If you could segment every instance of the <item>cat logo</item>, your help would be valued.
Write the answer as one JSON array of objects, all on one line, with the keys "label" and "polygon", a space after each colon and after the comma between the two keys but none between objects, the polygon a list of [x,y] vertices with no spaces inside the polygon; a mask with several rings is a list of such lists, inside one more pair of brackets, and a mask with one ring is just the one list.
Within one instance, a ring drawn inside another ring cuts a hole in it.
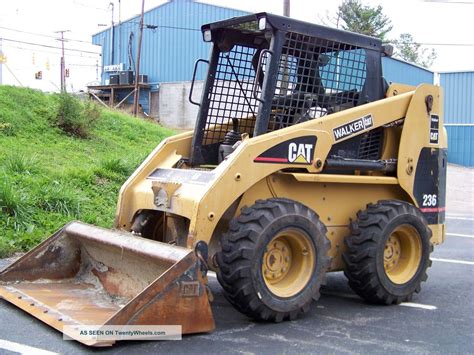
[{"label": "cat logo", "polygon": [[439,115],[435,114],[433,114],[431,115],[430,124],[430,144],[438,144],[439,142]]},{"label": "cat logo", "polygon": [[254,159],[254,163],[294,164],[298,164],[307,165],[311,164],[315,150],[317,138],[316,136],[301,136],[280,143],[266,150]]},{"label": "cat logo", "polygon": [[311,162],[313,147],[314,149],[314,145],[310,144],[302,144],[290,143],[288,147],[288,161],[291,163],[300,163],[307,164]]}]

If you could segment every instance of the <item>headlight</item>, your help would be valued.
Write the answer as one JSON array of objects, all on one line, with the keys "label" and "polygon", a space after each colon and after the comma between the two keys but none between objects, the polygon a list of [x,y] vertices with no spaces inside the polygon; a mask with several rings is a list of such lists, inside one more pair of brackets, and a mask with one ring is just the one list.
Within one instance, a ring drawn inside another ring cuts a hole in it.
[{"label": "headlight", "polygon": [[206,42],[211,42],[212,38],[212,35],[211,30],[205,30],[203,33],[203,40]]},{"label": "headlight", "polygon": [[263,30],[262,31],[266,29],[266,17],[263,17],[259,19],[258,24],[259,30]]}]

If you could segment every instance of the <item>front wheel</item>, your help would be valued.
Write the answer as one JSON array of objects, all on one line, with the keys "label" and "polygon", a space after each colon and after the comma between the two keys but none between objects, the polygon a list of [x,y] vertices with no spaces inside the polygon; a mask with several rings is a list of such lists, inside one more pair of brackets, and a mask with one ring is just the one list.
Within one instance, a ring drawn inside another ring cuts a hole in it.
[{"label": "front wheel", "polygon": [[242,209],[241,215],[231,221],[228,232],[223,237],[221,241],[222,250],[217,256],[219,268],[217,275],[226,297],[237,310],[257,320],[281,321],[285,319],[294,319],[300,314],[308,311],[311,300],[319,298],[319,290],[329,264],[328,252],[330,244],[326,236],[326,229],[314,211],[299,203],[288,199],[275,198],[266,200],[259,200],[252,207]]},{"label": "front wheel", "polygon": [[421,283],[427,279],[427,268],[432,264],[429,258],[432,250],[430,240],[432,233],[423,214],[414,206],[403,201],[390,200],[368,205],[366,210],[358,212],[356,221],[351,224],[351,234],[346,240],[347,251],[342,255],[346,265],[345,274],[349,281],[350,287],[358,294],[369,302],[387,304],[399,303],[411,300],[414,293],[421,292]]}]

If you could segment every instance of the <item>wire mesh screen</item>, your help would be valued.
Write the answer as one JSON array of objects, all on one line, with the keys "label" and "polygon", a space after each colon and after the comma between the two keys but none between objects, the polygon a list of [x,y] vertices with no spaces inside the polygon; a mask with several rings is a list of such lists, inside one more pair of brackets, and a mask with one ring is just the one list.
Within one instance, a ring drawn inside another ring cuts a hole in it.
[{"label": "wire mesh screen", "polygon": [[[287,32],[278,66],[277,82],[271,104],[271,111],[267,131],[275,130],[356,106],[360,103],[366,78],[366,51],[351,45],[291,32]],[[268,52],[263,55],[262,62],[258,63],[260,50],[248,46],[235,44],[230,51],[220,51],[213,83],[208,95],[209,105],[204,131],[203,145],[220,143],[228,131],[232,129],[232,121],[237,119],[240,133],[246,132],[252,135],[260,103],[254,98],[253,93],[257,65],[260,64],[261,76],[256,88],[257,97],[260,97],[262,83],[265,77],[273,73],[266,73],[272,56]]]},{"label": "wire mesh screen", "polygon": [[[206,123],[204,129],[204,144],[208,145],[211,144],[221,142],[223,137],[232,127],[232,119],[239,119],[239,132],[245,132],[252,133],[258,109],[258,101],[254,99],[252,94],[255,77],[255,68],[258,55],[256,48],[236,45],[228,52],[220,52],[213,85],[209,95],[209,108]],[[256,88],[259,94],[260,88]]]},{"label": "wire mesh screen", "polygon": [[298,123],[356,106],[363,90],[366,77],[366,69],[365,50],[342,43],[337,43],[298,33],[288,32],[279,65],[278,79],[272,104],[272,112],[270,116],[268,130],[270,131],[280,129]]}]

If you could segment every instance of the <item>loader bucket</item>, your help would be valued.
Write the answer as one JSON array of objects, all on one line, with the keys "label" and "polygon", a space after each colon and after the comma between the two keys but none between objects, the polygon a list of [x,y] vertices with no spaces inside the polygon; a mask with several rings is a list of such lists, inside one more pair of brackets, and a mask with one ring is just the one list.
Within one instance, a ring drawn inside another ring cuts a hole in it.
[{"label": "loader bucket", "polygon": [[[0,296],[56,329],[63,332],[65,326],[109,325],[113,326],[134,325],[181,325],[183,334],[206,332],[214,329],[214,323],[208,299],[204,277],[200,269],[198,259],[192,250],[138,237],[128,233],[109,230],[78,222],[71,222],[48,239],[0,272]],[[85,341],[75,337],[78,341],[91,346],[111,346],[114,341]]]}]

